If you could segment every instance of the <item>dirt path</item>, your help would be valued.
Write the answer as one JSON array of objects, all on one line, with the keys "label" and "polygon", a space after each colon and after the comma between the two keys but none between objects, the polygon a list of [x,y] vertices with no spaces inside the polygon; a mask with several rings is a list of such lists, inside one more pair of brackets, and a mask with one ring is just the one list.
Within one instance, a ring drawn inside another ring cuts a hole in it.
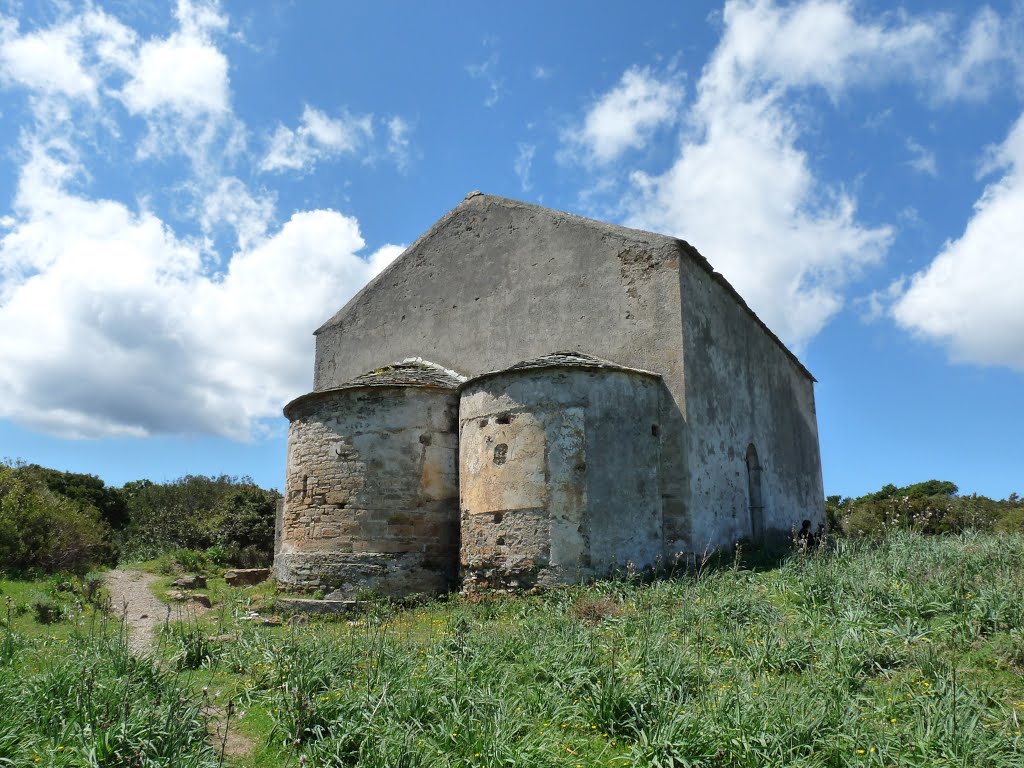
[{"label": "dirt path", "polygon": [[[105,583],[110,596],[111,611],[114,616],[126,618],[130,647],[135,655],[152,650],[158,628],[168,619],[168,604],[161,601],[153,594],[152,585],[159,580],[157,576],[142,571],[116,569],[105,574]],[[251,739],[238,731],[223,708],[210,708],[208,712],[211,742],[215,749],[230,757],[239,757],[251,754],[256,744]],[[206,609],[194,604],[188,609],[203,613]]]},{"label": "dirt path", "polygon": [[154,596],[150,586],[157,581],[158,576],[135,570],[122,570],[118,569],[105,573],[105,581],[110,597],[111,612],[116,616],[122,616],[126,619],[129,635],[129,644],[133,652],[140,653],[151,649],[158,626],[165,621],[168,607]]}]

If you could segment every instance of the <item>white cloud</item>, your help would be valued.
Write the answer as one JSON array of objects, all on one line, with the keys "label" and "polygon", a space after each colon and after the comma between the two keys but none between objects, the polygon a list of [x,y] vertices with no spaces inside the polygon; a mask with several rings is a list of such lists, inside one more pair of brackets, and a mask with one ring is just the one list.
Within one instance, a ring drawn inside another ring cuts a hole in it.
[{"label": "white cloud", "polygon": [[[620,83],[596,100],[577,127],[564,136],[568,154],[600,171],[580,198],[587,207],[598,208],[602,198],[616,197],[610,208],[630,225],[675,234],[695,244],[785,341],[799,348],[816,335],[844,304],[847,285],[867,266],[883,260],[894,236],[891,226],[860,221],[855,196],[847,187],[822,179],[804,145],[809,93],[819,91],[836,103],[854,89],[896,82],[912,84],[928,102],[978,97],[1013,60],[1024,71],[1013,27],[986,7],[975,13],[964,36],[952,14],[909,15],[897,10],[866,19],[852,0],[809,0],[785,4],[769,0],[727,0],[722,13],[723,37],[700,74],[694,102],[679,116],[679,86],[635,68],[626,71]],[[630,168],[626,150],[645,147],[651,132],[678,119],[683,123],[678,152],[669,166],[656,171]],[[915,141],[906,142],[914,169],[934,175],[939,170],[934,155]],[[888,110],[868,120],[876,130],[889,118]],[[631,181],[627,193],[620,192],[623,177]]]},{"label": "white cloud", "polygon": [[126,63],[130,76],[121,93],[125,105],[133,114],[169,113],[189,119],[226,113],[231,107],[227,58],[212,41],[212,33],[222,31],[226,26],[227,20],[219,14],[215,3],[192,3],[187,0],[178,0],[175,16],[180,28],[167,37],[148,40],[140,46],[133,61]]},{"label": "white cloud", "polygon": [[657,128],[675,123],[683,94],[682,86],[670,80],[660,80],[647,69],[632,68],[626,71],[617,86],[597,99],[588,110],[581,126],[568,131],[563,138],[581,156],[582,161],[605,164],[618,159],[626,150],[644,148]]},{"label": "white cloud", "polygon": [[410,143],[409,134],[412,128],[407,121],[399,116],[394,116],[385,121],[388,133],[387,151],[399,169],[403,171],[407,169],[410,161]]},{"label": "white cloud", "polygon": [[536,151],[536,145],[520,142],[517,145],[517,153],[513,165],[514,170],[520,182],[521,188],[523,192],[528,192],[531,188],[530,174]]},{"label": "white cloud", "polygon": [[866,296],[855,299],[854,303],[861,311],[861,320],[866,323],[872,323],[888,315],[892,304],[904,291],[905,281],[901,279],[893,282],[884,290],[875,290]]},{"label": "white cloud", "polygon": [[369,270],[367,279],[371,279],[379,274],[395,260],[407,248],[403,245],[397,245],[389,244],[382,247],[369,256],[368,260],[369,264]]},{"label": "white cloud", "polygon": [[811,0],[782,7],[771,0],[730,0],[723,11],[725,34],[702,78],[702,87],[720,90],[720,98],[730,99],[743,98],[748,90],[758,85],[795,87],[818,86],[835,96],[851,84],[889,79],[894,71],[920,71],[929,54],[934,53],[942,35],[942,28],[935,20],[909,19],[898,13],[886,15],[876,22],[863,22],[856,18],[852,2],[845,0]]},{"label": "white cloud", "polygon": [[98,106],[105,81],[113,75],[128,71],[133,65],[137,40],[135,33],[112,17],[94,8],[88,8],[79,15],[70,17],[48,28],[22,32],[15,20],[0,16],[0,84],[21,86],[30,92],[34,109],[39,119],[61,121],[69,118],[71,105],[83,103],[93,110]]},{"label": "white cloud", "polygon": [[495,51],[484,61],[478,64],[471,64],[464,67],[471,78],[484,81],[488,88],[488,94],[484,101],[484,105],[489,108],[495,106],[501,98],[504,80],[497,73],[499,62],[499,55]]},{"label": "white cloud", "polygon": [[[0,85],[27,89],[32,119],[21,127],[21,146],[8,149],[21,164],[13,209],[0,220],[0,415],[55,435],[80,436],[206,433],[243,439],[260,432],[262,419],[280,416],[280,405],[308,388],[313,338],[309,332],[403,250],[391,244],[366,255],[356,219],[331,210],[299,211],[282,224],[275,221],[275,194],[251,188],[223,168],[243,156],[247,128],[232,113],[228,60],[215,43],[228,26],[216,3],[178,0],[173,31],[145,40],[115,19],[90,7],[46,29],[24,32],[13,22],[0,16]],[[151,208],[145,195],[132,204],[87,194],[98,144],[132,162],[183,156],[191,163],[166,163],[162,176],[177,198],[170,207],[175,223]],[[361,149],[374,133],[370,117],[330,116],[309,107],[296,130],[281,129],[277,148],[279,163],[307,166],[322,158]],[[408,153],[408,125],[397,116],[387,124],[392,155]],[[138,143],[119,121],[119,103],[145,123],[146,134]]]},{"label": "white cloud", "polygon": [[[0,76],[6,83],[17,83],[42,97],[84,100],[96,107],[102,87],[117,95],[131,113],[146,116],[161,113],[188,119],[224,113],[231,109],[227,58],[215,45],[212,37],[226,28],[227,18],[221,15],[215,2],[178,0],[175,12],[178,28],[166,37],[139,42],[137,34],[116,19],[88,5],[82,11],[44,29],[20,33],[16,21],[0,16]],[[115,74],[124,84],[118,90],[110,80]]]},{"label": "white cloud", "polygon": [[195,197],[201,201],[197,215],[204,233],[210,234],[220,226],[227,226],[234,230],[237,247],[242,251],[248,250],[262,241],[265,237],[269,222],[273,220],[275,201],[271,195],[253,196],[238,178],[228,177],[219,180],[213,188],[204,195],[200,189],[194,190]]},{"label": "white cloud", "polygon": [[953,361],[993,365],[1004,365],[1024,371],[1024,302],[1021,298],[1021,287],[1024,283],[1024,260],[1021,249],[1024,232],[1024,114],[993,154],[1004,175],[986,188],[960,238],[947,244],[929,266],[912,277],[909,286],[892,307],[892,314],[902,327],[922,337],[944,345]]},{"label": "white cloud", "polygon": [[228,67],[226,58],[219,50],[202,39],[176,34],[167,39],[147,42],[140,47],[133,78],[124,86],[123,97],[126,106],[132,113],[145,114],[166,110],[191,118],[206,114],[225,113],[229,108]]},{"label": "white cloud", "polygon": [[175,15],[179,28],[164,38],[155,38],[143,42],[125,64],[128,80],[117,94],[130,113],[144,117],[149,133],[136,151],[140,158],[181,153],[190,159],[196,172],[209,177],[216,177],[225,160],[233,159],[245,146],[245,130],[232,113],[227,56],[217,47],[214,36],[227,28],[227,18],[221,15],[216,2],[178,0]]},{"label": "white cloud", "polygon": [[941,100],[951,100],[966,99],[979,101],[987,97],[992,90],[1000,84],[1004,64],[1020,67],[1021,48],[1022,40],[1016,38],[1015,32],[989,6],[983,6],[975,15],[966,34],[962,36],[959,47],[937,71],[937,97]]},{"label": "white cloud", "polygon": [[920,144],[912,138],[906,139],[906,148],[911,153],[912,157],[907,163],[911,168],[919,172],[934,177],[938,177],[938,171],[936,158],[934,153]]},{"label": "white cloud", "polygon": [[244,145],[245,130],[231,112],[228,61],[213,39],[228,24],[215,3],[179,0],[175,13],[176,28],[166,36],[141,41],[137,33],[113,17],[89,5],[74,15],[65,7],[63,19],[49,27],[20,33],[16,23],[0,16],[0,83],[25,87],[29,92],[29,104],[35,119],[33,133],[53,138],[74,135],[91,141],[97,137],[85,135],[101,126],[111,138],[118,138],[122,130],[110,100],[117,99],[130,114],[143,118],[147,137],[134,149],[137,157],[184,155],[190,159],[196,172],[215,178],[222,164],[235,158]]},{"label": "white cloud", "polygon": [[857,220],[855,198],[841,186],[827,184],[816,176],[806,152],[800,147],[801,127],[795,95],[811,86],[823,89],[834,98],[851,86],[878,79],[913,60],[938,34],[925,23],[894,17],[883,24],[858,22],[848,2],[818,0],[785,7],[764,0],[726,3],[723,38],[702,73],[679,153],[669,169],[659,174],[633,173],[634,196],[627,199],[628,224],[676,234],[694,244],[786,342],[801,348],[843,306],[845,285],[867,265],[880,261],[890,245],[893,230],[886,226],[866,226]]},{"label": "white cloud", "polygon": [[[0,415],[36,429],[73,436],[211,433],[244,440],[261,418],[278,416],[280,404],[308,388],[311,330],[399,253],[399,246],[387,246],[365,259],[358,255],[364,246],[356,220],[326,209],[298,213],[269,235],[248,237],[220,273],[205,267],[201,244],[178,236],[151,211],[130,209],[117,201],[85,198],[66,189],[77,170],[50,147],[33,145],[20,178],[14,222],[0,240],[0,328]],[[222,192],[231,193],[230,180]]]},{"label": "white cloud", "polygon": [[0,76],[5,82],[17,83],[29,89],[48,96],[58,95],[73,99],[83,99],[93,103],[97,101],[97,82],[82,66],[81,31],[76,24],[66,24],[19,36],[16,23],[8,19],[0,19]]},{"label": "white cloud", "polygon": [[354,116],[344,112],[334,119],[319,110],[307,105],[304,109],[299,127],[293,130],[282,125],[278,127],[271,139],[269,149],[260,164],[261,171],[308,171],[319,161],[354,152],[364,146],[373,136],[372,115]]},{"label": "white cloud", "polygon": [[532,78],[539,80],[546,80],[552,78],[552,73],[551,69],[542,65],[536,65],[532,72]]}]

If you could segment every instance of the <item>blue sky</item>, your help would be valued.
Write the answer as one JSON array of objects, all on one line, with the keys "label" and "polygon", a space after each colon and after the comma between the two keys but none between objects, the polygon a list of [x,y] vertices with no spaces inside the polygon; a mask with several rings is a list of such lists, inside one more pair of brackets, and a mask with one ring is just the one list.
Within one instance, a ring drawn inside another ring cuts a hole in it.
[{"label": "blue sky", "polygon": [[286,425],[279,408],[312,385],[312,331],[432,223],[474,189],[682,237],[699,249],[814,372],[826,492],[850,495],[936,477],[997,498],[1024,489],[1021,455],[1024,334],[1024,2],[908,3],[741,0],[724,2],[446,4],[301,2],[49,3],[0,1],[0,455],[98,475],[114,485],[144,477],[163,482],[187,473],[250,475],[267,487],[283,483]]}]

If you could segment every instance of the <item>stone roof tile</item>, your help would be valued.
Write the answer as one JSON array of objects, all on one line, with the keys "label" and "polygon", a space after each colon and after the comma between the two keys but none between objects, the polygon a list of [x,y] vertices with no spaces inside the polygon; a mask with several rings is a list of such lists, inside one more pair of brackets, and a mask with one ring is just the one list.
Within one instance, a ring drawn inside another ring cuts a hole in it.
[{"label": "stone roof tile", "polygon": [[296,398],[287,404],[283,410],[285,416],[290,419],[299,413],[298,409],[311,403],[322,401],[338,393],[366,387],[427,387],[454,390],[466,381],[466,377],[454,371],[420,358],[410,358],[365,373],[338,387],[324,390],[316,390]]},{"label": "stone roof tile", "polygon": [[623,366],[601,358],[577,351],[562,351],[548,354],[514,364],[505,370],[520,370],[540,368],[562,367],[604,368],[629,370]]},{"label": "stone roof tile", "polygon": [[411,358],[367,372],[342,385],[342,389],[361,386],[430,386],[454,389],[467,380],[465,376],[436,364],[417,358]]},{"label": "stone roof tile", "polygon": [[472,378],[466,383],[471,383],[486,378],[514,372],[555,368],[570,368],[593,369],[630,372],[650,376],[661,377],[657,373],[625,366],[591,355],[577,351],[562,351],[547,354],[517,363],[505,369],[487,372]]}]

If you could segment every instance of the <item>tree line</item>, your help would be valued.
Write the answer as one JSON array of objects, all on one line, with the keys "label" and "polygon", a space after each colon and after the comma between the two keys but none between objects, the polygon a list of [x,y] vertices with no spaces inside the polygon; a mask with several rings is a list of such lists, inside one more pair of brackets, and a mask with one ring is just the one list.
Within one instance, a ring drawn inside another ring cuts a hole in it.
[{"label": "tree line", "polygon": [[245,567],[270,565],[273,555],[275,509],[280,493],[259,487],[250,477],[187,475],[166,484],[143,480],[129,482],[120,487],[108,486],[97,476],[62,471],[5,459],[0,465],[0,570],[13,574],[83,572],[95,566],[149,559],[174,550],[201,551],[214,562]]},{"label": "tree line", "polygon": [[[272,563],[276,504],[281,495],[275,490],[261,488],[249,477],[188,475],[164,484],[140,479],[115,488],[94,475],[66,472],[31,464],[6,460],[0,463],[0,570],[10,574],[82,572],[97,566],[156,558],[168,552],[198,552],[214,563],[246,567],[266,566]],[[961,495],[956,484],[949,481],[931,480],[902,487],[889,484],[877,491],[854,498],[831,495],[825,500],[826,524],[831,536],[878,537],[897,529],[913,529],[928,535],[969,530],[1024,532],[1024,501],[1015,492],[1002,501],[975,494]]]},{"label": "tree line", "polygon": [[979,494],[961,495],[958,486],[951,481],[930,480],[901,487],[889,483],[878,491],[854,498],[833,495],[826,498],[826,518],[828,530],[837,535],[878,537],[896,529],[911,529],[926,534],[956,533],[967,530],[1006,532],[1024,532],[1024,500],[1016,493],[1011,493],[1007,499],[995,500]]}]

